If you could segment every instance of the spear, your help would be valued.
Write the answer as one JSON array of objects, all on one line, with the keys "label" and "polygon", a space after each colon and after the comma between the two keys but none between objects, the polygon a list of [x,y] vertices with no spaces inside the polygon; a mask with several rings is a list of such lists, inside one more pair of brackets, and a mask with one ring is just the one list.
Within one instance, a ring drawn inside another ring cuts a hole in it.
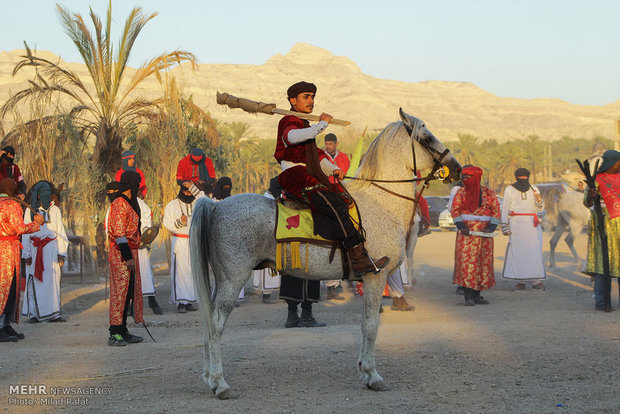
[{"label": "spear", "polygon": [[[217,95],[217,104],[228,106],[230,108],[239,108],[249,113],[260,113],[272,115],[274,114],[287,115],[293,115],[301,119],[312,121],[319,121],[319,116],[281,109],[276,107],[276,104],[250,100],[250,99],[236,97],[225,92],[221,93],[218,90]],[[332,124],[342,126],[346,126],[351,125],[349,121],[342,120],[333,118],[329,123]]]}]

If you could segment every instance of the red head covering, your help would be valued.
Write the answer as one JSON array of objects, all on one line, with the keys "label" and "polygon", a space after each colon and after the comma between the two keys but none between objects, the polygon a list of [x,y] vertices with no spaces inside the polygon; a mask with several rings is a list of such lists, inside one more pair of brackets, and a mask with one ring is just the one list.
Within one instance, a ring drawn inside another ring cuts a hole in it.
[{"label": "red head covering", "polygon": [[480,195],[480,182],[482,174],[482,169],[478,167],[472,166],[463,168],[462,175],[469,175],[470,177],[463,180],[464,184],[465,192],[465,200],[464,204],[466,209],[471,212],[475,211],[479,207]]}]

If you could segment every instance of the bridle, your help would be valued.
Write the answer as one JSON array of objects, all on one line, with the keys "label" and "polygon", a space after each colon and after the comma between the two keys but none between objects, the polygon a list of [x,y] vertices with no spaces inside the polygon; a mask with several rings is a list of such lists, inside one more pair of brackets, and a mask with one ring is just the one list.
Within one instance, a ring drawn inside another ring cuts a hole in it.
[{"label": "bridle", "polygon": [[[406,240],[409,240],[409,235],[419,203],[419,200],[424,190],[429,186],[431,181],[446,178],[445,174],[445,170],[442,170],[443,174],[437,174],[442,167],[442,160],[449,154],[449,148],[441,152],[432,147],[428,146],[414,138],[414,129],[408,127],[404,122],[403,125],[409,134],[411,139],[412,153],[414,169],[413,173],[416,178],[410,179],[390,180],[370,179],[347,176],[343,178],[370,182],[372,185],[389,194],[412,202],[414,203]],[[417,166],[414,139],[432,156],[433,166],[430,173],[426,177],[417,178]],[[419,192],[417,192],[414,198],[390,190],[376,183],[386,183],[397,183],[420,182],[425,182]]]},{"label": "bridle", "polygon": [[417,176],[417,165],[414,140],[418,142],[432,157],[433,165],[431,171],[427,176],[419,178],[392,180],[372,179],[348,176],[343,177],[347,179],[370,182],[373,186],[377,187],[386,192],[395,196],[411,201],[417,202],[417,200],[413,198],[397,193],[375,183],[403,183],[424,181],[426,184],[433,180],[445,179],[445,173],[436,174],[443,167],[441,163],[445,157],[449,154],[449,149],[446,149],[442,152],[419,141],[414,136],[414,130],[403,123],[403,125],[409,134],[411,139],[412,153],[413,163],[414,167],[413,172],[414,176]]}]

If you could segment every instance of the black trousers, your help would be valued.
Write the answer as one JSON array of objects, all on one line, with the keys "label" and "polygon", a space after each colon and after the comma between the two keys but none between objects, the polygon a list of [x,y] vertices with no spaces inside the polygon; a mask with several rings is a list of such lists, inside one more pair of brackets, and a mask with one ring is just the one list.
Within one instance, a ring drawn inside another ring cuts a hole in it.
[{"label": "black trousers", "polygon": [[[344,247],[348,249],[360,243],[364,242],[364,239],[358,230],[356,230],[350,218],[347,205],[343,199],[337,194],[329,191],[320,190],[311,194],[311,202],[315,210],[322,215],[324,220],[331,231],[331,237],[325,238],[334,238],[343,242]],[[325,231],[316,227],[318,222],[322,220],[315,220],[315,233],[320,234],[324,237]]]},{"label": "black trousers", "polygon": [[130,279],[128,284],[128,288],[126,296],[126,300],[124,308],[122,325],[110,325],[109,329],[110,335],[119,334],[123,334],[128,332],[127,327],[127,318],[129,310],[133,304],[133,300],[135,275],[135,271],[130,271]]},{"label": "black trousers", "polygon": [[305,302],[317,302],[320,298],[320,280],[311,280],[294,277],[289,275],[283,274],[281,277],[280,293],[279,294],[280,298],[286,300],[287,302],[292,301],[296,303]]}]

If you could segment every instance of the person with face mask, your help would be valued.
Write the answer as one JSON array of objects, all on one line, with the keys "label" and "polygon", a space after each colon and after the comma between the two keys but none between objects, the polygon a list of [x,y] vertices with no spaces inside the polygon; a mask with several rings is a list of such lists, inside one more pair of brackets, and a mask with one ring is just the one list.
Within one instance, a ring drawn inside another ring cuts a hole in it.
[{"label": "person with face mask", "polygon": [[[592,212],[588,230],[588,248],[587,259],[584,272],[594,278],[594,289],[595,309],[599,311],[605,311],[604,293],[605,295],[604,280],[608,276],[616,279],[620,278],[620,151],[608,150],[603,153],[597,172],[595,180],[595,188],[586,187],[584,205],[589,208],[593,207],[595,197],[600,197],[603,216],[603,226],[607,239],[607,251],[604,253],[599,231],[599,216]],[[606,254],[609,265],[609,274],[606,276],[603,255]],[[613,305],[609,310],[614,310]]]},{"label": "person with face mask", "polygon": [[542,246],[543,236],[538,214],[544,210],[544,203],[539,190],[529,182],[530,172],[524,168],[518,168],[515,172],[516,182],[505,189],[501,213],[502,233],[510,237],[506,252],[502,278],[516,281],[515,290],[524,290],[527,282],[531,283],[534,290],[545,290],[542,280],[547,278],[543,261]]},{"label": "person with face mask", "polygon": [[22,200],[25,200],[26,188],[27,188],[20,170],[17,164],[14,163],[15,149],[11,146],[5,146],[0,152],[0,180],[6,178],[10,178],[14,180],[17,186],[17,197]]},{"label": "person with face mask", "polygon": [[[60,286],[61,270],[67,254],[68,240],[62,220],[61,210],[57,204],[59,198],[51,193],[53,189],[48,181],[40,181],[34,185],[29,194],[30,206],[45,218],[45,222],[37,232],[24,235],[22,239],[23,248],[22,255],[26,265],[26,284],[24,300],[22,310],[22,316],[29,318],[29,322],[33,323],[45,321],[52,322],[66,322],[61,312]],[[24,213],[24,223],[30,223],[35,214],[29,209]]]},{"label": "person with face mask", "polygon": [[140,243],[140,210],[137,199],[140,182],[139,173],[128,171],[122,174],[121,182],[111,182],[105,187],[111,203],[108,225],[110,279],[109,337],[108,346],[124,346],[128,344],[143,342],[143,338],[129,333],[127,327],[127,316],[131,308],[135,323],[144,323],[142,293],[138,255],[138,250]]},{"label": "person with face mask", "polygon": [[203,150],[199,148],[193,148],[189,155],[179,161],[177,168],[177,184],[185,186],[185,188],[189,188],[192,183],[200,190],[208,194],[212,193],[212,187],[216,181],[216,175],[213,162],[209,157],[207,157]]},{"label": "person with face mask", "polygon": [[462,175],[464,186],[456,194],[452,203],[451,214],[458,230],[456,235],[455,248],[455,261],[453,277],[453,283],[463,287],[465,301],[465,305],[469,306],[489,304],[489,302],[480,295],[481,290],[491,289],[495,284],[493,260],[494,250],[493,238],[472,234],[472,232],[493,233],[499,224],[500,212],[499,202],[494,192],[489,188],[481,184],[482,168],[471,166],[463,169]]},{"label": "person with face mask", "polygon": [[189,233],[193,208],[197,198],[207,197],[192,181],[187,188],[184,181],[179,187],[179,192],[177,197],[166,205],[162,224],[172,233],[171,258],[170,274],[172,283],[170,302],[175,304],[179,313],[184,313],[197,310],[196,305],[196,296],[191,271],[190,254]]},{"label": "person with face mask", "polygon": [[23,220],[23,213],[21,205],[13,199],[17,192],[17,185],[13,179],[6,178],[0,181],[0,342],[14,342],[26,338],[24,334],[15,331],[11,326],[11,322],[19,323],[19,297],[20,293],[18,279],[20,272],[21,257],[20,252],[20,235],[36,232],[45,221],[40,214],[35,214],[31,223],[25,224]]},{"label": "person with face mask", "polygon": [[121,158],[122,167],[116,172],[115,177],[115,181],[120,181],[121,177],[124,172],[129,171],[137,172],[140,177],[140,181],[139,194],[142,198],[146,198],[147,190],[146,182],[144,174],[140,169],[136,167],[136,155],[132,150],[127,150],[122,153]]}]

